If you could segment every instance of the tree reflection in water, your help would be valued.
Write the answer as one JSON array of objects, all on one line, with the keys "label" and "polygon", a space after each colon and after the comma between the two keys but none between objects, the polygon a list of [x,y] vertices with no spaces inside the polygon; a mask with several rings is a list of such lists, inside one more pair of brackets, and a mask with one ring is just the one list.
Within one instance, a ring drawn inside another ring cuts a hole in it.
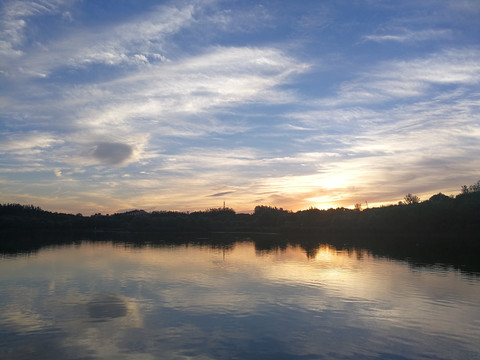
[{"label": "tree reflection in water", "polygon": [[[220,237],[169,241],[152,238],[120,238],[115,241],[75,242],[47,246],[25,256],[6,256],[0,260],[0,359],[9,359],[168,359],[192,358],[213,359],[329,359],[469,358],[480,351],[478,341],[480,310],[476,301],[480,296],[480,280],[477,274],[457,271],[450,267],[412,267],[409,263],[376,256],[368,250],[323,244],[313,239],[278,239],[272,236],[237,238],[225,234]],[[337,239],[338,243],[346,244],[344,239]]]}]

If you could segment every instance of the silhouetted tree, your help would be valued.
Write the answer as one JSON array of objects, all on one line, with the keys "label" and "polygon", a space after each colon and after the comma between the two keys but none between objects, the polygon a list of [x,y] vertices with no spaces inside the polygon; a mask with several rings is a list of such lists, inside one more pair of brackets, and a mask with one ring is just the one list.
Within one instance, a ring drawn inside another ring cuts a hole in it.
[{"label": "silhouetted tree", "polygon": [[461,190],[462,194],[465,194],[475,192],[480,192],[480,180],[476,182],[478,183],[473,184],[469,186],[465,185],[462,186]]},{"label": "silhouetted tree", "polygon": [[254,210],[253,218],[256,225],[261,228],[273,228],[283,226],[289,213],[289,212],[281,208],[266,206],[256,206]]},{"label": "silhouetted tree", "polygon": [[443,194],[444,193],[439,193],[434,195],[429,198],[429,201],[433,202],[448,201],[452,200],[452,198],[448,196]]},{"label": "silhouetted tree", "polygon": [[414,195],[410,193],[408,193],[404,198],[404,202],[406,205],[415,204],[420,202],[420,198],[416,195]]}]

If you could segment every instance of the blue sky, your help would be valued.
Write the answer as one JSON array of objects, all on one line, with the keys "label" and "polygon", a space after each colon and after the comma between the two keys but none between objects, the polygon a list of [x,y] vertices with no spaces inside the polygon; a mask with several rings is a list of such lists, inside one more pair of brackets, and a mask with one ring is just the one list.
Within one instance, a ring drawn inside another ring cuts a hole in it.
[{"label": "blue sky", "polygon": [[195,0],[191,1],[75,0],[5,1],[0,6],[0,201],[37,205],[49,210],[76,213],[110,213],[132,209],[192,211],[227,205],[239,212],[252,211],[257,204],[296,210],[308,208],[351,207],[357,202],[374,206],[398,202],[408,192],[425,199],[436,193],[457,194],[463,184],[472,184],[480,178],[480,0],[250,1]]}]

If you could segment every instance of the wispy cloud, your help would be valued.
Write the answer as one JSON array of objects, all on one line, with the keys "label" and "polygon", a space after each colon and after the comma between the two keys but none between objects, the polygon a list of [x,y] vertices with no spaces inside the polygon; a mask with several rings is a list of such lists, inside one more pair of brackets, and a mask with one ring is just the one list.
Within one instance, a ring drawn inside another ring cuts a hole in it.
[{"label": "wispy cloud", "polygon": [[62,4],[29,2],[10,2],[5,5],[6,8],[1,25],[8,30],[0,48],[4,55],[15,55],[15,62],[11,62],[8,71],[3,70],[8,76],[36,76],[45,77],[50,76],[53,72],[68,69],[83,69],[96,64],[101,64],[109,66],[118,66],[124,64],[128,66],[144,66],[149,64],[168,61],[164,49],[167,38],[181,29],[188,26],[193,20],[192,14],[195,8],[191,5],[186,5],[182,8],[163,6],[159,6],[148,14],[129,22],[116,25],[107,24],[89,29],[78,30],[67,26],[53,38],[39,41],[38,46],[32,47],[27,45],[24,34],[29,22],[29,17],[57,13],[66,6]]},{"label": "wispy cloud", "polygon": [[407,98],[415,98],[431,94],[436,91],[435,85],[474,85],[479,83],[480,75],[480,64],[479,60],[480,52],[479,48],[467,48],[465,49],[453,49],[445,50],[439,53],[429,55],[423,58],[397,61],[390,61],[378,64],[372,70],[368,71],[357,79],[343,83],[335,98],[321,100],[322,104],[336,106],[342,104],[374,104]]},{"label": "wispy cloud", "polygon": [[208,196],[211,197],[220,197],[228,195],[233,193],[233,191],[224,191],[226,192],[221,192],[210,195]]},{"label": "wispy cloud", "polygon": [[414,31],[404,29],[399,31],[386,34],[382,34],[368,35],[364,36],[364,40],[378,42],[390,42],[388,41],[405,43],[412,42],[420,42],[427,41],[435,39],[444,38],[448,38],[452,36],[451,30],[445,29],[441,30],[437,29],[424,30]]},{"label": "wispy cloud", "polygon": [[[96,21],[89,17],[87,3],[72,1],[8,1],[1,4],[0,29],[1,82],[0,147],[1,156],[0,188],[6,200],[58,205],[57,209],[94,209],[105,212],[130,208],[193,210],[218,206],[219,197],[240,212],[261,203],[295,209],[313,206],[351,206],[357,202],[382,203],[399,201],[407,191],[425,194],[453,189],[453,185],[475,182],[479,165],[480,50],[473,36],[476,2],[433,2],[437,11],[432,16],[412,0],[397,4],[374,2],[347,12],[344,5],[329,1],[314,9],[299,3],[282,9],[266,4],[247,7],[239,3],[194,0],[132,7],[132,12]],[[366,24],[362,19],[383,19],[388,12],[396,16]],[[465,26],[454,18],[470,18]]]},{"label": "wispy cloud", "polygon": [[1,34],[0,41],[0,51],[3,56],[10,56],[15,57],[20,56],[24,53],[18,48],[25,40],[25,32],[27,25],[28,18],[38,15],[51,14],[57,13],[62,2],[57,2],[53,1],[49,2],[45,1],[4,1],[1,8],[0,23]]},{"label": "wispy cloud", "polygon": [[[276,87],[288,81],[290,76],[306,70],[307,66],[275,49],[214,47],[204,54],[168,64],[159,64],[108,82],[56,90],[55,92],[38,88],[31,90],[43,95],[42,106],[35,102],[28,108],[24,103],[19,104],[14,100],[4,108],[12,116],[38,116],[40,122],[52,127],[52,117],[62,117],[64,122],[61,126],[65,147],[84,147],[80,152],[95,154],[99,144],[118,144],[125,147],[147,148],[146,142],[149,138],[156,143],[167,137],[188,138],[201,136],[212,133],[227,134],[245,131],[246,127],[240,124],[222,122],[216,119],[215,113],[221,114],[231,107],[262,99],[263,103],[284,103],[295,99]],[[80,161],[79,157],[69,155],[68,161]],[[92,157],[109,163],[108,159],[97,156]],[[40,115],[44,111],[45,121]]]},{"label": "wispy cloud", "polygon": [[[282,188],[281,183],[286,184],[284,192],[289,193],[288,184],[296,184],[297,190],[306,192],[316,183],[320,192],[327,190],[340,195],[336,202],[343,204],[354,203],[355,198],[367,200],[371,203],[379,203],[382,199],[394,202],[407,192],[417,192],[422,195],[436,191],[459,191],[449,186],[455,177],[457,183],[468,182],[467,178],[475,178],[480,150],[478,146],[480,117],[477,110],[480,105],[480,97],[476,89],[480,76],[478,48],[447,50],[431,56],[409,60],[385,62],[366,74],[342,85],[337,97],[319,100],[303,111],[287,114],[286,118],[291,122],[310,129],[308,136],[298,134],[294,136],[295,141],[320,149],[326,149],[335,156],[323,158],[322,163],[325,170],[293,178],[282,178],[280,184],[274,183],[271,188]],[[398,91],[409,87],[413,92]],[[322,195],[312,198],[322,202]]]},{"label": "wispy cloud", "polygon": [[34,149],[42,150],[63,142],[62,140],[56,138],[48,133],[44,133],[36,131],[25,133],[10,133],[2,134],[2,141],[0,145],[0,152],[21,151],[31,151]]}]

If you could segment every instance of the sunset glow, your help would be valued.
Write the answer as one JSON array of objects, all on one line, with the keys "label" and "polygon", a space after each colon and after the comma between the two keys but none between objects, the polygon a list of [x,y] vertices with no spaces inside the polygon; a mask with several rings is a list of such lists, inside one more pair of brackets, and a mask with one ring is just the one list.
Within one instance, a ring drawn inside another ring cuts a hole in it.
[{"label": "sunset glow", "polygon": [[240,212],[252,212],[256,205],[275,206],[294,211],[310,208],[352,207],[357,203],[372,206],[396,203],[408,193],[417,194],[423,201],[435,193],[458,194],[461,185],[475,183],[480,177],[480,2],[476,0],[452,1],[314,1],[288,2],[271,0],[256,2],[214,0],[93,2],[88,1],[6,0],[0,4],[0,202],[33,204],[51,211],[89,214],[118,212],[132,209],[193,211],[226,205]]}]

